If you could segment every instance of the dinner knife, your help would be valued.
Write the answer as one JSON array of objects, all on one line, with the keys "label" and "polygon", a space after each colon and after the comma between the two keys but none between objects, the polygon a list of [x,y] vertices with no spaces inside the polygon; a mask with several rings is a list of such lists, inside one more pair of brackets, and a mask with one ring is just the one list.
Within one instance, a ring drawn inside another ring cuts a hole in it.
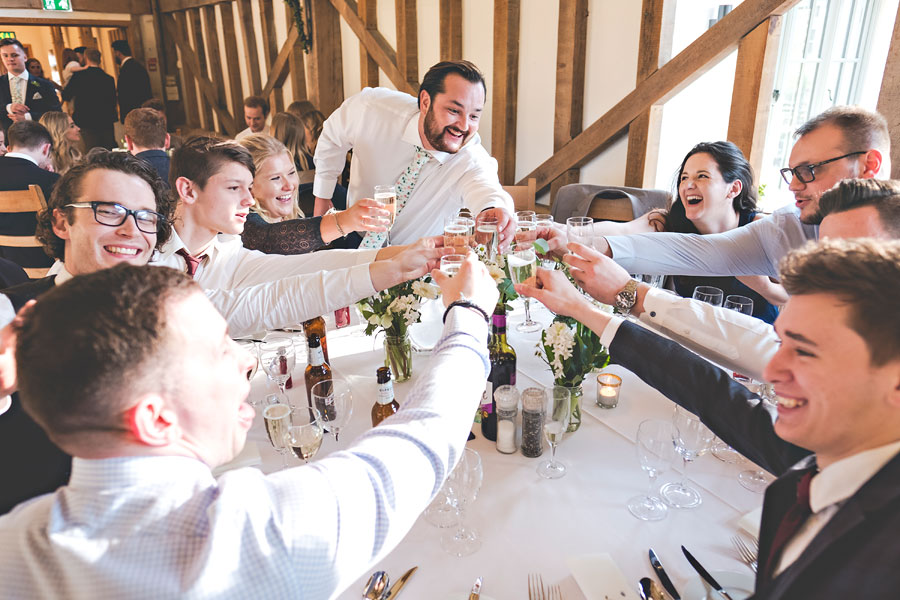
[{"label": "dinner knife", "polygon": [[682,544],[681,548],[685,556],[691,565],[702,578],[709,584],[723,597],[727,600],[733,600],[732,598],[724,589],[687,549]]},{"label": "dinner knife", "polygon": [[651,565],[654,569],[660,581],[667,592],[671,595],[674,600],[681,600],[681,596],[677,591],[671,580],[662,565],[652,547],[649,551],[649,557]]},{"label": "dinner knife", "polygon": [[390,589],[382,600],[393,600],[405,585],[408,580],[419,567],[415,566],[410,569],[392,585]]},{"label": "dinner knife", "polygon": [[469,596],[467,600],[479,600],[480,596],[480,592],[482,585],[482,576],[479,576],[475,581]]}]

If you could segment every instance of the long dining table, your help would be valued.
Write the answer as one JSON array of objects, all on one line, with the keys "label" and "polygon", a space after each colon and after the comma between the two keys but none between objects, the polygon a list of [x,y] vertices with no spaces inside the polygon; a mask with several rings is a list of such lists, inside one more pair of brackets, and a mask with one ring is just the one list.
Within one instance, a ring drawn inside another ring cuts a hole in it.
[{"label": "long dining table", "polygon": [[[582,427],[561,442],[556,455],[567,467],[566,476],[555,480],[541,479],[535,468],[550,453],[545,441],[544,457],[537,459],[497,452],[495,444],[482,437],[479,424],[474,424],[475,439],[467,442],[483,459],[483,483],[476,500],[467,511],[467,525],[478,529],[483,544],[477,552],[460,559],[441,550],[441,530],[420,517],[401,543],[371,570],[384,570],[395,580],[413,566],[419,567],[402,592],[405,599],[466,599],[476,577],[483,577],[482,598],[498,600],[528,599],[528,575],[537,573],[545,585],[559,584],[564,599],[571,600],[599,597],[583,593],[570,569],[570,560],[608,553],[634,591],[640,578],[654,576],[648,560],[648,548],[655,549],[677,589],[682,590],[698,577],[680,551],[683,544],[711,571],[739,572],[748,580],[753,574],[739,558],[729,539],[737,533],[740,519],[761,506],[762,495],[745,490],[738,482],[738,472],[753,467],[748,461],[730,465],[707,453],[688,465],[688,478],[702,495],[702,505],[693,509],[670,509],[664,520],[649,522],[634,518],[625,506],[629,499],[646,492],[649,481],[636,456],[635,439],[639,423],[647,418],[672,419],[674,404],[619,365],[603,369],[623,378],[619,406],[610,410],[596,406],[596,376],[589,375],[584,383]],[[315,460],[351,444],[356,436],[371,427],[370,412],[376,392],[375,371],[385,362],[381,339],[364,335],[357,313],[350,326],[340,329],[329,328],[327,337],[331,368],[351,384],[354,413],[337,442],[328,434]],[[517,389],[553,385],[550,369],[534,354],[541,332],[522,334],[515,329],[524,318],[520,300],[508,320],[508,337],[517,354]],[[281,468],[282,459],[268,443],[259,408],[244,456],[267,472]],[[292,403],[306,403],[303,381],[305,343],[298,332],[297,364],[293,372]],[[415,384],[416,375],[428,369],[428,351],[414,354],[412,380],[393,385],[400,404]],[[258,402],[274,390],[261,368],[253,381],[251,397]],[[336,598],[358,600],[370,573],[366,573]],[[682,478],[681,460],[657,479],[657,486]],[[539,304],[533,302],[532,317],[547,326],[554,316]],[[418,327],[418,337],[435,337],[439,326],[428,321]],[[424,311],[426,322],[440,313],[439,303]],[[301,464],[290,457],[291,465]]]}]

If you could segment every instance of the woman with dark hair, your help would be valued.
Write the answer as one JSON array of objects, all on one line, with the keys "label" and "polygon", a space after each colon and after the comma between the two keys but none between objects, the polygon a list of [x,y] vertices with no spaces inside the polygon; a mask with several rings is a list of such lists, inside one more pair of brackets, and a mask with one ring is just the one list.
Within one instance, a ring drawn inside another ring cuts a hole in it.
[{"label": "woman with dark hair", "polygon": [[[738,147],[727,141],[699,143],[691,149],[685,157],[676,175],[674,190],[675,199],[668,210],[654,210],[628,223],[601,222],[593,224],[595,235],[614,235],[660,231],[701,234],[721,233],[747,224],[763,216],[756,210],[756,190],[753,184],[752,168]],[[735,294],[750,297],[754,304],[753,315],[771,324],[777,315],[777,306],[786,302],[787,296],[782,287],[765,276],[719,277],[689,276],[673,276],[672,281],[675,290],[682,296],[690,297],[697,286],[712,286],[722,289],[726,296]]]},{"label": "woman with dark hair", "polygon": [[62,74],[62,85],[65,86],[67,84],[73,73],[87,68],[81,64],[79,60],[78,55],[72,48],[64,48],[60,64],[63,65]]}]

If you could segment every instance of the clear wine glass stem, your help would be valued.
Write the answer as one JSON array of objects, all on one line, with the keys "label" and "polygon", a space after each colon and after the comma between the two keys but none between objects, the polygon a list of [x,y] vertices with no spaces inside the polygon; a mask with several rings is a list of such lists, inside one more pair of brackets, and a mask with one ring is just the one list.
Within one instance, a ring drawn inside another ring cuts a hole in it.
[{"label": "clear wine glass stem", "polygon": [[683,456],[683,466],[682,479],[680,483],[681,487],[687,487],[688,485],[687,469],[688,465],[691,461]]},{"label": "clear wine glass stem", "polygon": [[649,498],[653,498],[654,485],[658,476],[655,470],[649,473],[649,480],[647,492],[646,496]]},{"label": "clear wine glass stem", "polygon": [[524,302],[525,310],[525,323],[529,325],[532,324],[532,321],[530,313],[530,298],[526,297]]},{"label": "clear wine glass stem", "polygon": [[558,443],[550,443],[551,455],[549,466],[552,468],[556,466],[555,460],[555,456],[556,450]]},{"label": "clear wine glass stem", "polygon": [[285,449],[281,449],[280,448],[279,453],[281,455],[282,461],[282,470],[287,468],[288,466],[287,450]]}]

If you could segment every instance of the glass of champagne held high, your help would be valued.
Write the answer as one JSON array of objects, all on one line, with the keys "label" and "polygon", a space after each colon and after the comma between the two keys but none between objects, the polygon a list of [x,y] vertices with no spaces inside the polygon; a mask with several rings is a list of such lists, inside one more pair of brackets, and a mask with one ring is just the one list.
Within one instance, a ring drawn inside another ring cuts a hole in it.
[{"label": "glass of champagne held high", "polygon": [[449,247],[458,248],[459,253],[465,253],[468,249],[470,245],[470,231],[468,222],[472,220],[470,218],[451,216],[446,219],[443,232],[443,241],[444,247]]},{"label": "glass of champagne held high", "polygon": [[466,256],[462,254],[452,254],[441,257],[440,266],[440,270],[450,276],[452,276],[458,273],[463,263],[465,262]]},{"label": "glass of champagne held high", "polygon": [[287,455],[288,449],[285,443],[285,435],[291,425],[291,420],[292,410],[289,404],[285,402],[275,402],[265,407],[263,413],[265,428],[269,440],[273,447],[282,457],[282,468],[287,468]]},{"label": "glass of champagne held high", "polygon": [[588,247],[593,247],[593,219],[589,217],[569,217],[566,222],[567,234],[569,243],[578,243]]},{"label": "glass of champagne held high", "polygon": [[392,185],[375,185],[374,199],[382,204],[382,208],[390,212],[388,220],[387,245],[391,245],[391,236],[390,232],[396,216],[397,202],[397,197],[396,186]]},{"label": "glass of champagne held high", "polygon": [[476,219],[475,240],[476,246],[483,246],[485,249],[485,256],[488,260],[492,260],[497,256],[499,245],[499,235],[498,220],[490,216],[481,215]]},{"label": "glass of champagne held high", "polygon": [[297,457],[307,463],[319,450],[323,442],[325,427],[324,429],[321,413],[314,407],[302,407],[295,410],[292,419],[292,424],[284,434],[284,445]]},{"label": "glass of champagne held high", "polygon": [[[521,284],[534,285],[534,280],[536,273],[536,256],[532,245],[530,244],[520,246],[517,240],[514,250],[507,255],[507,260],[511,279],[514,284]],[[530,298],[524,297],[525,320],[516,327],[517,331],[525,333],[535,332],[541,329],[542,325],[532,320],[530,312]]]}]

